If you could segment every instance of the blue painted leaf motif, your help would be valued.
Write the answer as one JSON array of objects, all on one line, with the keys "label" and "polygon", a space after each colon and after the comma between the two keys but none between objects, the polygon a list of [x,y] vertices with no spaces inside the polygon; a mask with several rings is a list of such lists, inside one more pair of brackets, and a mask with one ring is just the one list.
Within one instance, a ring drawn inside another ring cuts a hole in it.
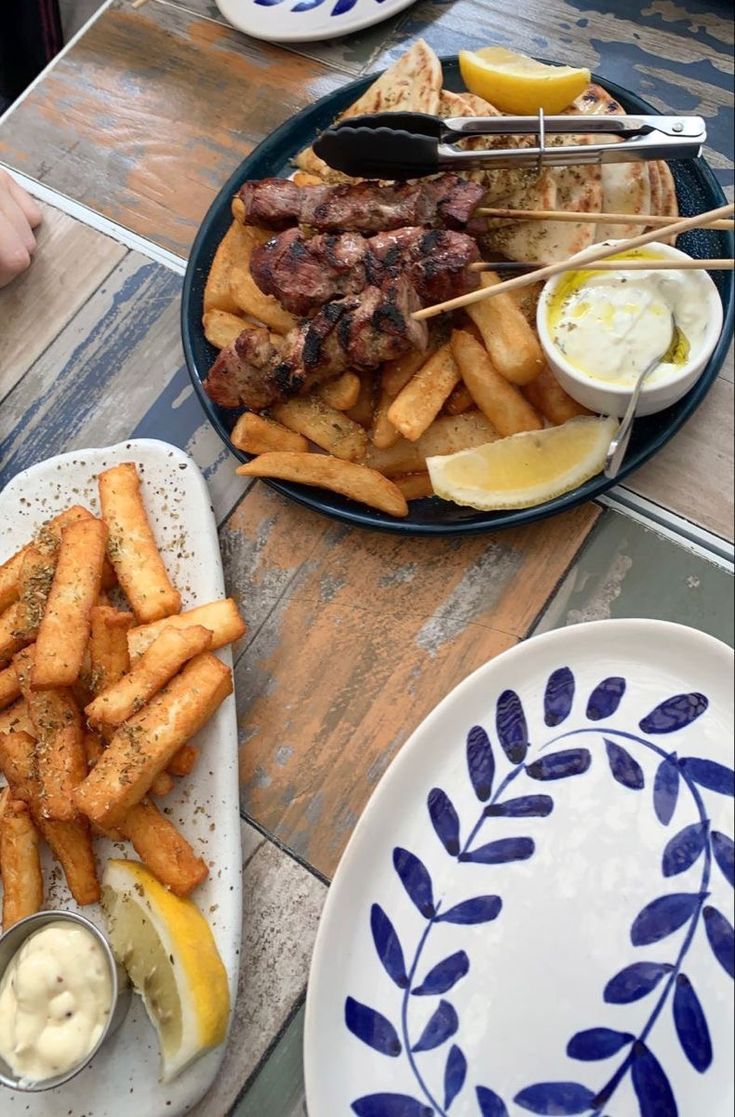
[{"label": "blue painted leaf motif", "polygon": [[337,2],[333,8],[331,14],[332,16],[336,16],[347,13],[355,7],[357,0],[337,0]]},{"label": "blue painted leaf motif", "polygon": [[509,762],[515,765],[524,761],[529,745],[527,724],[520,698],[513,690],[505,690],[498,698],[496,706],[496,728],[498,739]]},{"label": "blue painted leaf motif", "polygon": [[631,930],[631,940],[634,946],[642,946],[659,941],[678,930],[693,914],[701,900],[697,893],[675,893],[657,898],[645,907],[634,920]]},{"label": "blue painted leaf motif", "polygon": [[643,1043],[635,1043],[631,1068],[631,1077],[634,1089],[638,1099],[641,1117],[678,1117],[678,1111],[672,1090],[667,1077],[652,1052]]},{"label": "blue painted leaf motif", "polygon": [[375,1050],[385,1055],[396,1057],[401,1054],[402,1046],[396,1031],[392,1024],[380,1013],[348,996],[345,1002],[345,1022],[348,1029],[358,1038]]},{"label": "blue painted leaf motif", "polygon": [[544,698],[545,724],[550,727],[559,725],[567,718],[571,710],[574,698],[575,684],[574,677],[569,667],[563,667],[554,671],[547,682]]},{"label": "blue painted leaf motif", "polygon": [[544,795],[528,795],[489,805],[485,808],[484,813],[487,817],[546,817],[552,812],[554,804],[550,796]]},{"label": "blue painted leaf motif", "polygon": [[534,854],[535,846],[533,839],[524,837],[495,840],[476,849],[460,854],[459,861],[485,864],[498,864],[529,859]]},{"label": "blue painted leaf motif", "polygon": [[437,922],[448,922],[454,924],[471,925],[492,921],[496,919],[502,908],[502,899],[496,895],[486,895],[467,900],[462,902],[438,916]]},{"label": "blue painted leaf motif", "polygon": [[616,781],[626,787],[637,790],[643,789],[645,783],[644,776],[641,766],[623,747],[608,739],[604,738],[608,760],[611,772]]},{"label": "blue painted leaf motif", "polygon": [[378,904],[374,903],[371,908],[370,922],[373,939],[378,956],[387,973],[399,988],[405,989],[408,984],[403,952],[395,930],[389,918]]},{"label": "blue painted leaf motif", "polygon": [[663,852],[662,865],[663,875],[667,878],[684,872],[694,864],[704,850],[707,839],[708,823],[700,821],[687,826],[673,837],[667,844]]},{"label": "blue painted leaf motif", "polygon": [[621,677],[610,677],[605,679],[594,689],[587,703],[586,716],[589,720],[596,721],[609,717],[616,712],[626,689],[626,680]]},{"label": "blue painted leaf motif", "polygon": [[467,1061],[462,1051],[457,1045],[453,1045],[449,1052],[445,1069],[444,1080],[444,1109],[448,1110],[456,1097],[463,1088],[467,1071]]},{"label": "blue painted leaf motif", "polygon": [[703,916],[706,934],[711,948],[716,958],[731,977],[735,979],[735,931],[725,916],[714,907],[706,906],[703,910]]},{"label": "blue painted leaf motif", "polygon": [[476,1093],[481,1117],[509,1117],[507,1108],[499,1095],[487,1087],[477,1086]]},{"label": "blue painted leaf motif", "polygon": [[634,1041],[635,1037],[632,1033],[625,1033],[604,1027],[590,1029],[577,1033],[571,1038],[567,1046],[567,1056],[584,1061],[602,1060],[614,1055],[624,1047]]},{"label": "blue painted leaf motif", "polygon": [[654,809],[657,817],[664,826],[668,825],[674,813],[678,797],[680,780],[678,768],[675,762],[676,758],[675,753],[671,759],[664,759],[657,770],[654,782]]},{"label": "blue painted leaf motif", "polygon": [[495,768],[494,758],[491,744],[488,735],[481,726],[473,726],[467,736],[467,760],[469,773],[472,784],[478,799],[482,802],[486,801],[491,795]]},{"label": "blue painted leaf motif", "polygon": [[591,755],[588,749],[581,748],[565,750],[542,757],[527,766],[526,772],[529,777],[541,781],[551,781],[581,774],[587,771],[591,762]]},{"label": "blue painted leaf motif", "polygon": [[701,1073],[705,1072],[711,1064],[713,1053],[709,1031],[701,1004],[688,977],[680,973],[676,978],[673,1002],[673,1013],[676,1030],[684,1053],[694,1068]]},{"label": "blue painted leaf motif", "polygon": [[450,799],[441,788],[433,788],[429,793],[427,805],[432,824],[439,839],[447,852],[452,856],[456,856],[460,848],[459,836],[460,832],[458,815]]},{"label": "blue painted leaf motif", "polygon": [[586,1113],[593,1105],[595,1094],[583,1085],[571,1082],[550,1082],[537,1084],[523,1089],[514,1099],[516,1103],[536,1114],[547,1115],[574,1115]]},{"label": "blue painted leaf motif", "polygon": [[411,991],[414,996],[440,995],[450,990],[469,971],[469,959],[465,951],[461,950],[446,958],[433,967],[426,976],[421,984]]},{"label": "blue painted leaf motif", "polygon": [[702,694],[694,692],[693,693],[676,695],[664,701],[657,706],[639,722],[639,727],[644,733],[653,734],[662,734],[674,732],[690,724],[703,714],[708,706],[708,699]]},{"label": "blue painted leaf motif", "polygon": [[685,775],[699,785],[708,789],[731,797],[735,797],[735,771],[714,761],[693,757],[686,757],[679,760],[679,767]]},{"label": "blue painted leaf motif", "polygon": [[711,846],[714,857],[721,871],[730,884],[735,886],[735,845],[729,837],[718,831],[713,831],[711,835]]},{"label": "blue painted leaf motif", "polygon": [[626,967],[613,977],[607,984],[604,990],[603,998],[606,1003],[615,1004],[624,1004],[631,1003],[640,999],[655,989],[663,977],[673,970],[673,965],[649,962],[639,962]]},{"label": "blue painted leaf motif", "polygon": [[412,1048],[413,1053],[418,1053],[435,1049],[445,1042],[455,1034],[459,1025],[457,1013],[449,1001],[441,1000],[424,1029],[418,1041]]},{"label": "blue painted leaf motif", "polygon": [[431,880],[428,871],[419,858],[409,851],[396,846],[393,852],[393,864],[410,898],[421,914],[428,919],[432,918],[435,913]]},{"label": "blue painted leaf motif", "polygon": [[410,1096],[399,1094],[381,1093],[362,1097],[352,1103],[351,1108],[358,1117],[433,1117],[433,1110]]}]

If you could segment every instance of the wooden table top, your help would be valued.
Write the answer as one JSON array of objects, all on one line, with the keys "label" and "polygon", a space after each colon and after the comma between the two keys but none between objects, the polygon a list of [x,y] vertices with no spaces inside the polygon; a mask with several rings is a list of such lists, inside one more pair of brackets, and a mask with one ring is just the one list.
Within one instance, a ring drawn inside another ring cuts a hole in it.
[{"label": "wooden table top", "polygon": [[639,519],[592,504],[522,530],[466,540],[415,540],[351,530],[287,502],[260,483],[249,485],[234,476],[232,460],[204,418],[187,377],[179,336],[178,316],[183,260],[211,199],[242,158],[281,121],[353,77],[381,68],[420,34],[441,54],[494,41],[558,60],[588,65],[663,108],[701,113],[710,119],[710,161],[732,197],[732,25],[727,5],[657,0],[643,10],[631,0],[453,0],[423,0],[394,19],[346,39],[285,49],[249,39],[225,24],[210,0],[150,0],[136,10],[125,0],[112,0],[26,96],[0,122],[0,161],[23,176],[45,204],[39,251],[29,272],[0,294],[0,486],[20,469],[60,451],[114,442],[132,435],[162,438],[188,449],[205,473],[216,511],[229,591],[239,598],[250,629],[236,656],[245,880],[245,962],[231,1047],[217,1085],[196,1111],[199,1117],[220,1117],[237,1102],[243,1117],[283,1117],[302,1106],[296,1040],[310,949],[326,885],[360,813],[388,763],[426,713],[473,668],[527,636],[535,627],[613,615],[664,615],[732,639],[726,606],[733,585],[726,569],[713,563],[732,537],[732,362],[727,366],[691,423],[615,498]]}]

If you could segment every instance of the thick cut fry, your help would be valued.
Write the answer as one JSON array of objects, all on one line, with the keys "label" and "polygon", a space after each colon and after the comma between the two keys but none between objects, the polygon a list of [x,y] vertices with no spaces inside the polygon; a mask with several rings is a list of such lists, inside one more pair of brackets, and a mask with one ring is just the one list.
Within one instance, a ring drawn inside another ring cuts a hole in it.
[{"label": "thick cut fry", "polygon": [[381,449],[387,448],[395,444],[401,436],[399,431],[393,425],[388,418],[388,411],[395,397],[387,392],[382,385],[378,392],[377,400],[373,416],[373,422],[370,431],[370,439],[373,445]]},{"label": "thick cut fry", "polygon": [[407,474],[393,478],[393,482],[400,489],[407,501],[432,497],[434,493],[428,472],[420,472],[422,473]]},{"label": "thick cut fry", "polygon": [[446,402],[444,410],[446,414],[453,415],[461,414],[474,408],[475,403],[466,386],[463,382],[460,382],[452,392]]},{"label": "thick cut fry", "polygon": [[91,518],[92,514],[84,506],[74,505],[50,520],[45,522],[38,531],[34,543],[30,543],[12,556],[0,566],[0,614],[18,599],[20,574],[25,556],[33,546],[45,551],[55,552],[59,542],[61,529],[65,526],[82,518]]},{"label": "thick cut fry", "polygon": [[25,637],[19,627],[21,619],[20,603],[17,601],[0,615],[0,667],[4,665],[21,649],[31,641],[32,637]]},{"label": "thick cut fry", "polygon": [[33,818],[42,836],[61,865],[72,896],[80,906],[98,902],[100,894],[88,822],[83,817],[70,821],[51,821],[43,818],[40,807],[40,789],[35,767],[35,739],[26,732],[18,731],[0,735],[0,767],[8,782],[14,796],[28,803]]},{"label": "thick cut fry", "polygon": [[299,433],[334,456],[349,461],[357,461],[364,456],[367,446],[367,434],[359,424],[342,412],[330,407],[317,397],[309,396],[293,399],[272,408],[272,414],[279,422],[291,430]]},{"label": "thick cut fry", "polygon": [[248,261],[251,249],[251,239],[244,226],[238,221],[234,221],[219,244],[211,266],[205,287],[203,303],[205,313],[214,309],[237,314],[239,310],[230,289],[230,277],[233,266],[242,259]]},{"label": "thick cut fry", "polygon": [[246,411],[237,421],[231,433],[231,442],[238,448],[248,453],[255,454],[276,450],[307,452],[309,448],[307,439],[272,419]]},{"label": "thick cut fry", "polygon": [[109,529],[108,551],[119,581],[139,623],[146,623],[179,612],[182,599],[171,583],[155,541],[143,501],[137,469],[134,463],[125,462],[103,472],[98,477],[100,502],[104,519]]},{"label": "thick cut fry", "polygon": [[107,538],[107,527],[101,520],[92,519],[72,524],[64,528],[53,580],[36,641],[31,687],[37,690],[54,687],[69,687],[78,679],[90,631],[90,616],[100,591],[103,563]]},{"label": "thick cut fry", "polygon": [[501,436],[507,436],[524,431],[542,429],[543,423],[540,417],[523,396],[518,388],[499,374],[485,348],[473,337],[465,331],[457,330],[452,334],[452,348],[464,382],[478,407],[490,421]]},{"label": "thick cut fry", "polygon": [[423,366],[439,345],[433,344],[430,339],[428,348],[422,352],[414,348],[404,355],[384,363],[381,372],[381,386],[385,392],[394,398]]},{"label": "thick cut fry", "polygon": [[189,775],[195,766],[199,756],[199,748],[188,744],[181,747],[173,757],[168,766],[167,770],[171,775],[180,777]]},{"label": "thick cut fry", "polygon": [[212,641],[212,632],[200,625],[181,629],[165,628],[138,660],[131,671],[97,696],[85,709],[88,722],[93,728],[103,725],[117,727],[140,710],[177,672],[187,661],[210,648]]},{"label": "thick cut fry", "polygon": [[232,689],[231,671],[218,659],[206,651],[195,658],[138,714],[119,729],[87,778],[74,791],[75,806],[101,828],[115,826],[123,820],[131,808],[143,798],[157,774],[163,771],[176,752],[205,724]]},{"label": "thick cut fry", "polygon": [[74,819],[76,814],[71,791],[87,776],[81,716],[70,690],[63,688],[34,691],[31,686],[36,648],[32,647],[18,654],[14,661],[22,693],[27,705],[37,741],[36,754],[40,792],[40,809],[42,817],[61,821]]},{"label": "thick cut fry", "polygon": [[346,411],[346,415],[353,421],[366,430],[372,426],[375,403],[375,381],[372,373],[363,371],[360,375],[360,388],[358,398],[354,405]]},{"label": "thick cut fry", "polygon": [[39,837],[26,803],[20,800],[11,799],[0,817],[0,872],[3,882],[3,900],[2,919],[4,931],[23,918],[42,909],[43,901],[43,887],[39,851]]},{"label": "thick cut fry", "polygon": [[481,412],[474,411],[455,416],[440,416],[416,443],[412,443],[402,438],[392,447],[382,450],[375,447],[370,447],[365,464],[391,478],[405,474],[425,471],[426,457],[451,454],[463,449],[468,449],[497,439],[498,432]]},{"label": "thick cut fry", "polygon": [[229,276],[231,296],[237,306],[246,316],[264,324],[279,334],[285,334],[298,325],[298,320],[281,306],[275,297],[263,293],[253,279],[250,270],[250,259],[253,249],[273,236],[273,232],[246,225],[237,225],[239,232],[238,256],[231,261]]},{"label": "thick cut fry", "polygon": [[33,724],[30,718],[27,703],[21,698],[8,708],[0,711],[0,735],[15,732],[23,732],[29,734],[35,741],[35,734]]},{"label": "thick cut fry", "polygon": [[196,607],[185,612],[148,625],[132,628],[128,634],[128,647],[131,660],[134,664],[165,628],[171,627],[183,629],[193,625],[201,625],[212,633],[211,651],[215,650],[242,637],[246,630],[245,624],[240,616],[234,599],[228,598]]},{"label": "thick cut fry", "polygon": [[18,586],[20,573],[25,556],[32,546],[29,544],[10,558],[0,566],[0,615],[18,600]]},{"label": "thick cut fry", "polygon": [[[519,385],[526,384],[540,373],[544,363],[542,352],[538,340],[512,295],[504,293],[470,305],[466,310],[482,334],[483,340],[495,368],[506,380]],[[492,286],[501,281],[495,272],[484,272],[481,277],[482,287]]]},{"label": "thick cut fry", "polygon": [[547,365],[535,379],[523,387],[523,394],[530,404],[534,407],[554,425],[560,425],[575,417],[592,414],[589,410],[572,398],[559,383],[550,368]]},{"label": "thick cut fry", "polygon": [[293,182],[297,185],[302,186],[315,185],[319,185],[323,183],[323,180],[316,175],[302,171],[296,171],[293,176]]},{"label": "thick cut fry", "polygon": [[535,328],[537,306],[543,286],[543,282],[531,284],[512,292],[512,295],[530,326]]},{"label": "thick cut fry", "polygon": [[128,633],[135,623],[132,613],[117,610],[109,606],[95,606],[91,612],[91,624],[89,648],[89,689],[94,696],[118,681],[130,668],[130,659],[128,649]]},{"label": "thick cut fry", "polygon": [[271,453],[262,455],[246,465],[238,467],[236,473],[247,476],[275,477],[303,484],[317,486],[339,493],[351,499],[395,516],[404,517],[409,513],[406,501],[399,489],[383,475],[365,466],[320,454],[301,454]]},{"label": "thick cut fry", "polygon": [[234,341],[249,323],[246,318],[218,308],[214,308],[204,312],[203,318],[203,326],[206,339],[216,348],[221,349],[225,348]]},{"label": "thick cut fry", "polygon": [[0,710],[4,710],[20,696],[20,687],[16,671],[12,664],[0,671]]},{"label": "thick cut fry", "polygon": [[157,774],[150,785],[149,792],[158,797],[164,797],[172,791],[174,786],[174,780],[168,771],[164,771]]},{"label": "thick cut fry", "polygon": [[396,397],[386,414],[389,420],[403,436],[411,441],[416,441],[430,425],[459,381],[460,374],[450,345],[445,345],[433,354]]},{"label": "thick cut fry", "polygon": [[36,639],[44,614],[53,581],[56,564],[56,552],[33,545],[27,551],[22,564],[18,586],[19,599],[17,617],[18,631],[27,639]]},{"label": "thick cut fry", "polygon": [[318,387],[317,393],[324,403],[340,411],[345,411],[356,406],[360,397],[362,382],[359,376],[353,372],[346,372],[335,379],[326,382]]},{"label": "thick cut fry", "polygon": [[130,810],[119,828],[131,842],[137,854],[160,881],[179,896],[187,895],[208,876],[208,869],[205,861],[196,855],[191,846],[170,820],[166,818],[147,797]]}]

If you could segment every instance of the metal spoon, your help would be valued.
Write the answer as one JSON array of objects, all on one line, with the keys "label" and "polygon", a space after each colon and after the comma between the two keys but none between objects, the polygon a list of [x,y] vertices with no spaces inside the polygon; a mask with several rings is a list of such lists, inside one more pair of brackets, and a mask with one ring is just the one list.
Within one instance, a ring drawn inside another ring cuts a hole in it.
[{"label": "metal spoon", "polygon": [[609,446],[604,467],[604,475],[609,479],[616,478],[622,465],[629,443],[632,432],[633,423],[642,389],[647,378],[661,362],[671,348],[675,332],[672,327],[672,335],[665,349],[645,367],[639,376],[624,415],[617,431]]}]

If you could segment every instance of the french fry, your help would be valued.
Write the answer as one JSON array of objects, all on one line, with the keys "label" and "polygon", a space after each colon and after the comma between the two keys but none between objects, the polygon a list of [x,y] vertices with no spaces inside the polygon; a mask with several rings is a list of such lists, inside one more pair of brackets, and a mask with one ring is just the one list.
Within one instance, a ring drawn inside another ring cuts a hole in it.
[{"label": "french fry", "polygon": [[[538,340],[512,295],[503,293],[471,305],[466,309],[479,330],[496,371],[511,383],[522,385],[534,379],[545,365]],[[481,278],[481,285],[487,288],[501,281],[495,272],[483,272]]]},{"label": "french fry", "polygon": [[148,792],[158,797],[164,797],[170,793],[174,786],[174,780],[168,771],[162,771],[157,774],[152,781]]},{"label": "french fry", "polygon": [[302,435],[334,456],[347,461],[357,461],[364,456],[367,446],[367,435],[364,429],[346,414],[330,407],[317,397],[308,396],[289,400],[272,408],[272,414],[284,426]]},{"label": "french fry", "polygon": [[543,282],[538,282],[518,289],[512,293],[522,313],[531,327],[535,329],[536,315],[536,311],[541,291],[543,287]]},{"label": "french fry", "polygon": [[41,910],[43,903],[43,887],[39,851],[39,836],[26,803],[12,798],[6,806],[0,819],[0,871],[3,882],[3,898],[2,919],[4,932],[22,918]]},{"label": "french fry", "polygon": [[203,314],[203,325],[205,337],[215,348],[223,349],[230,345],[250,323],[246,318],[218,308],[212,308]]},{"label": "french fry", "polygon": [[205,724],[232,689],[231,671],[208,651],[195,658],[141,711],[119,729],[89,775],[73,792],[75,806],[101,828],[118,825],[133,806],[143,798],[157,774],[163,771],[176,752]]},{"label": "french fry", "polygon": [[372,373],[363,372],[360,376],[360,389],[358,398],[354,405],[346,411],[346,416],[365,430],[372,426],[375,401],[375,383]]},{"label": "french fry", "polygon": [[543,428],[543,421],[514,384],[509,383],[496,369],[486,349],[466,331],[456,330],[452,336],[452,348],[464,382],[479,409],[489,420],[501,436]]},{"label": "french fry", "polygon": [[592,414],[589,410],[572,398],[564,389],[558,381],[549,367],[545,366],[536,378],[523,387],[522,392],[529,403],[554,425],[560,425],[575,417]]},{"label": "french fry", "polygon": [[446,402],[444,409],[445,413],[451,415],[456,415],[461,414],[475,407],[475,403],[466,386],[463,382],[460,382],[451,393]]},{"label": "french fry", "polygon": [[25,556],[34,546],[43,551],[54,553],[57,549],[63,527],[84,518],[92,518],[92,514],[84,506],[74,505],[43,524],[36,534],[34,542],[27,545],[0,566],[0,614],[18,599],[20,574]]},{"label": "french fry", "polygon": [[83,817],[70,821],[50,821],[42,816],[40,804],[40,788],[35,768],[35,739],[24,731],[15,731],[0,735],[0,768],[5,776],[14,796],[28,803],[33,818],[42,836],[61,865],[73,897],[80,906],[99,901],[100,892],[88,823]]},{"label": "french fry", "polygon": [[323,180],[317,176],[303,171],[296,171],[293,176],[293,182],[297,185],[301,186],[312,185],[318,185],[323,184]]},{"label": "french fry", "polygon": [[32,546],[29,544],[10,558],[0,566],[0,615],[18,600],[18,584],[20,573],[25,556]]},{"label": "french fry", "polygon": [[19,627],[21,619],[20,605],[17,601],[0,615],[0,668],[4,665],[21,649],[30,642],[30,638],[24,637]]},{"label": "french fry", "polygon": [[388,417],[388,411],[395,397],[387,392],[385,388],[381,386],[378,392],[373,418],[373,422],[369,434],[372,444],[380,449],[385,449],[395,444],[401,436],[399,431],[393,426]]},{"label": "french fry", "polygon": [[79,676],[90,630],[90,615],[99,594],[108,528],[101,520],[91,519],[69,525],[63,531],[53,580],[36,641],[31,685],[34,690],[71,686]]},{"label": "french fry", "polygon": [[239,221],[234,221],[218,246],[206,281],[203,301],[204,313],[215,309],[239,315],[239,308],[230,290],[230,277],[233,266],[242,258],[249,259],[251,241],[249,234],[245,233],[243,225]]},{"label": "french fry", "polygon": [[231,434],[231,442],[238,448],[248,453],[257,454],[274,450],[283,450],[301,452],[307,452],[309,448],[307,439],[272,419],[250,412],[245,412],[239,417]]},{"label": "french fry", "polygon": [[253,249],[273,236],[272,232],[237,223],[239,241],[237,256],[232,259],[229,272],[230,292],[237,308],[248,317],[262,323],[282,335],[298,325],[298,320],[281,306],[277,299],[262,292],[252,277],[249,263]]},{"label": "french fry", "polygon": [[89,689],[94,696],[118,681],[130,668],[130,659],[128,649],[128,633],[134,624],[134,616],[126,611],[120,611],[109,606],[98,605],[92,609],[90,620],[89,664]]},{"label": "french fry", "polygon": [[20,696],[20,687],[14,666],[12,664],[0,671],[0,710],[4,710],[14,702]]},{"label": "french fry", "polygon": [[236,473],[247,476],[275,477],[303,484],[318,486],[341,494],[351,499],[395,516],[407,516],[408,508],[402,493],[388,478],[368,467],[325,455],[313,454],[270,453],[259,456],[246,465],[238,467]]},{"label": "french fry", "polygon": [[43,818],[63,821],[75,819],[76,812],[72,799],[72,791],[86,776],[86,766],[81,717],[70,690],[65,688],[34,690],[32,684],[36,646],[18,653],[14,661],[22,693],[27,705],[37,741],[36,754],[40,792],[40,810]]},{"label": "french fry", "polygon": [[53,580],[56,564],[56,552],[51,553],[47,548],[40,548],[34,545],[28,548],[23,560],[18,583],[18,607],[17,618],[18,630],[26,639],[31,640],[37,636],[45,611]]},{"label": "french fry", "polygon": [[430,340],[427,350],[423,351],[413,349],[404,355],[384,363],[381,372],[381,386],[384,391],[394,398],[420,369],[439,346],[432,345]]},{"label": "french fry", "polygon": [[242,637],[246,631],[246,627],[240,616],[234,599],[228,598],[198,606],[180,614],[146,625],[133,628],[129,631],[127,639],[130,658],[134,664],[157,637],[166,627],[184,628],[194,625],[200,625],[212,632],[211,651],[215,650]]},{"label": "french fry", "polygon": [[130,840],[137,854],[160,881],[179,896],[186,896],[208,876],[208,869],[205,861],[196,855],[186,839],[149,799],[145,798],[130,810],[119,827],[123,834]]},{"label": "french fry", "polygon": [[362,385],[361,379],[356,373],[347,371],[335,379],[323,383],[317,389],[317,394],[325,404],[339,411],[346,411],[356,406],[360,397]]},{"label": "french fry", "polygon": [[117,727],[140,710],[177,672],[186,662],[210,648],[212,641],[212,631],[201,626],[192,626],[184,629],[165,628],[133,666],[130,672],[99,694],[85,709],[88,722],[94,729],[103,725]]},{"label": "french fry", "polygon": [[451,346],[447,344],[434,353],[396,397],[387,413],[387,418],[404,437],[415,442],[431,424],[460,379],[460,372],[452,352]]},{"label": "french fry", "polygon": [[171,775],[180,777],[189,775],[195,766],[199,756],[199,749],[195,746],[188,744],[182,746],[174,755],[168,766],[167,770]]},{"label": "french fry", "polygon": [[87,770],[91,770],[96,764],[105,746],[97,733],[87,728],[84,730],[83,739]]},{"label": "french fry", "polygon": [[393,478],[393,482],[400,489],[407,501],[416,500],[434,496],[434,493],[428,472],[417,473],[401,475]]},{"label": "french fry", "polygon": [[401,438],[394,446],[381,450],[376,447],[370,447],[366,459],[366,465],[392,478],[410,473],[424,472],[426,459],[430,456],[450,454],[498,439],[497,431],[482,413],[475,411],[455,416],[439,416],[417,442],[413,443]]},{"label": "french fry", "polygon": [[29,735],[35,740],[34,729],[25,699],[21,698],[9,707],[0,712],[0,735],[15,732],[23,732]]},{"label": "french fry", "polygon": [[181,607],[181,597],[171,583],[156,544],[143,501],[137,469],[134,463],[126,461],[101,473],[98,478],[100,501],[103,517],[109,529],[108,552],[119,581],[139,623],[147,623],[178,612]]}]

